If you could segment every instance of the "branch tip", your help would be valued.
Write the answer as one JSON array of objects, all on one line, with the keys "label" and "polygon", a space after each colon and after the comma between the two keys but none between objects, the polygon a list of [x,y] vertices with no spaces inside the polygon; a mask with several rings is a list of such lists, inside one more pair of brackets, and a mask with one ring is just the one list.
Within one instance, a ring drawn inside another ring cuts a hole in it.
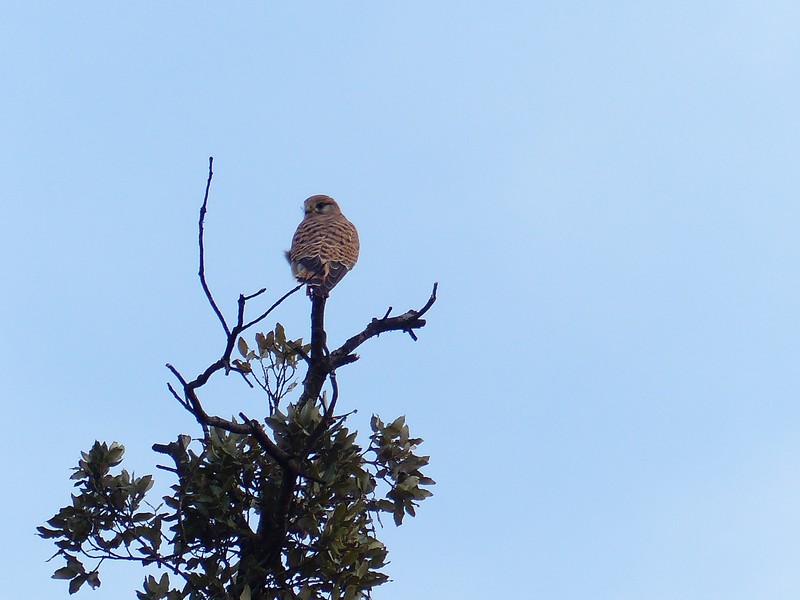
[{"label": "branch tip", "polygon": [[199,266],[198,275],[200,279],[202,287],[208,301],[221,324],[226,334],[230,336],[230,330],[220,310],[215,301],[207,283],[205,273],[204,222],[206,213],[211,183],[213,178],[213,157],[209,157],[209,164],[208,175],[203,202],[201,206],[198,224]]}]

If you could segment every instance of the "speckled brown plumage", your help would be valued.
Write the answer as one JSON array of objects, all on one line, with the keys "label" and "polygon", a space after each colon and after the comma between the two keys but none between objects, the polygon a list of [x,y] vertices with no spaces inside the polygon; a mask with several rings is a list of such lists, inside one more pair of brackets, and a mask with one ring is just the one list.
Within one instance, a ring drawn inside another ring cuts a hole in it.
[{"label": "speckled brown plumage", "polygon": [[359,241],[356,229],[344,216],[335,200],[326,195],[314,195],[305,200],[304,205],[305,217],[298,227],[293,237],[291,249],[286,255],[294,275],[297,280],[308,284],[309,294],[327,296],[332,289],[357,262],[359,251]]}]

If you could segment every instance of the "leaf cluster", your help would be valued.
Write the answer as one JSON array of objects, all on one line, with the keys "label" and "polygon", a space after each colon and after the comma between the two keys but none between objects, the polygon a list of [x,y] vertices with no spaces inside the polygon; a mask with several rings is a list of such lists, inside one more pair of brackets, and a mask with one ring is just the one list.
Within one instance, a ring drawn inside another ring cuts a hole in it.
[{"label": "leaf cluster", "polygon": [[405,514],[415,516],[418,503],[433,494],[422,486],[431,486],[436,482],[422,474],[421,469],[429,463],[429,456],[417,456],[413,451],[424,440],[411,437],[403,415],[386,426],[377,415],[373,415],[371,421],[372,432],[370,450],[376,457],[371,463],[376,469],[375,476],[385,482],[390,487],[385,499],[375,501],[376,509],[392,513],[396,525],[401,525]]},{"label": "leaf cluster", "polygon": [[[252,435],[213,426],[198,440],[183,434],[170,444],[156,444],[153,449],[170,458],[172,464],[159,467],[176,477],[170,493],[155,508],[144,500],[153,483],[152,476],[135,477],[119,467],[125,450],[121,445],[96,442],[81,458],[73,476],[77,489],[70,506],[62,508],[38,533],[54,541],[67,565],[55,571],[54,578],[69,579],[72,594],[85,583],[100,586],[99,567],[106,559],[134,561],[163,570],[159,577],[148,573],[137,596],[142,600],[217,599],[352,599],[369,597],[370,590],[389,579],[382,570],[387,562],[387,549],[377,536],[376,523],[381,513],[391,513],[398,526],[430,492],[425,487],[435,483],[420,472],[429,459],[414,452],[421,439],[411,437],[403,416],[386,425],[377,415],[371,419],[372,434],[366,449],[357,444],[357,433],[346,428],[346,416],[333,417],[322,402],[289,402],[282,411],[279,402],[295,388],[290,378],[306,350],[301,340],[287,341],[280,325],[274,332],[256,335],[256,351],[239,342],[242,359],[235,364],[240,371],[252,374],[244,365],[256,363],[263,367],[263,382],[270,382],[269,413],[262,425],[280,454],[290,456],[296,466],[296,481],[287,489],[288,472]],[[82,562],[92,558],[97,563],[88,571]]]},{"label": "leaf cluster", "polygon": [[[356,350],[366,341],[390,331],[402,331],[417,341],[416,331],[427,325],[423,317],[436,301],[437,283],[423,307],[390,317],[391,309],[329,352],[324,324],[326,296],[311,294],[311,343],[304,345],[302,339],[290,340],[280,324],[267,334],[257,333],[252,348],[242,336],[303,286],[302,282],[282,296],[256,318],[246,318],[248,302],[264,294],[265,289],[238,298],[235,320],[231,321],[220,310],[205,276],[204,226],[213,172],[212,156],[198,223],[200,285],[226,337],[222,355],[193,379],[185,377],[171,363],[166,365],[179,384],[166,384],[173,397],[200,425],[201,437],[180,434],[174,442],[152,445],[155,451],[171,459],[172,465],[158,465],[175,478],[168,495],[156,507],[144,498],[153,485],[153,476],[137,477],[120,468],[124,446],[97,442],[81,458],[72,477],[77,489],[69,503],[37,531],[41,537],[53,540],[66,564],[55,571],[53,578],[68,580],[71,595],[87,583],[93,588],[100,586],[99,569],[105,560],[132,561],[150,569],[137,596],[141,600],[353,600],[370,597],[372,588],[386,581],[387,548],[377,539],[375,523],[383,512],[391,513],[397,526],[431,493],[423,487],[435,483],[421,473],[429,458],[414,453],[421,439],[411,437],[403,416],[386,425],[376,415],[371,422],[370,445],[364,450],[356,442],[357,434],[344,426],[348,415],[335,414],[339,391],[335,370],[359,360]],[[240,414],[228,419],[206,412],[200,391],[214,375],[234,371],[252,388],[266,392],[267,416],[259,421]],[[301,361],[308,365],[298,398],[291,399]],[[329,382],[333,394],[328,403],[323,387]],[[242,358],[232,358],[235,348]]]},{"label": "leaf cluster", "polygon": [[98,566],[104,559],[137,560],[146,565],[158,560],[162,540],[161,527],[163,515],[155,513],[149,504],[147,510],[140,510],[146,494],[153,485],[153,476],[136,477],[124,470],[114,474],[110,471],[121,463],[125,447],[115,442],[110,445],[96,441],[88,452],[83,452],[72,477],[79,492],[73,495],[71,504],[60,509],[44,526],[38,527],[39,536],[54,540],[67,565],[56,570],[52,578],[69,580],[69,592],[74,593],[87,582],[93,589],[101,585],[97,566],[88,572],[77,555],[99,560]]},{"label": "leaf cluster", "polygon": [[244,337],[238,337],[237,348],[242,358],[232,360],[233,367],[245,375],[250,376],[257,386],[267,394],[271,414],[276,410],[281,399],[295,388],[297,383],[294,379],[300,361],[308,358],[310,344],[304,345],[302,338],[293,341],[286,338],[284,327],[279,322],[274,330],[266,333],[255,333],[256,348],[251,349]]}]

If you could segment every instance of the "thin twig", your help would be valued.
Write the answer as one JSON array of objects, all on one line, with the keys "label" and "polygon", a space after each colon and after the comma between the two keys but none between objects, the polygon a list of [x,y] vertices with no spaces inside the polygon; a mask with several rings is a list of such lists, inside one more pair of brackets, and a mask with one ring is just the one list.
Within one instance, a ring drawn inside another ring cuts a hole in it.
[{"label": "thin twig", "polygon": [[174,366],[167,362],[166,366],[180,382],[184,387],[188,385],[185,379],[177,370]]},{"label": "thin twig", "polygon": [[213,177],[213,157],[209,157],[209,165],[208,176],[203,203],[201,207],[198,226],[199,258],[199,269],[198,274],[205,294],[218,319],[222,325],[226,335],[230,336],[230,330],[222,314],[215,301],[207,283],[205,275],[204,222],[207,210],[207,206],[211,182]]},{"label": "thin twig", "polygon": [[426,303],[417,313],[418,316],[422,316],[424,314],[430,309],[437,299],[438,282],[435,282],[432,291],[431,295]]},{"label": "thin twig", "polygon": [[252,389],[256,386],[247,378],[248,373],[251,373],[243,370],[234,366],[231,366],[231,370],[241,375],[242,378],[248,386]]},{"label": "thin twig", "polygon": [[329,378],[331,383],[332,391],[332,397],[328,413],[324,416],[329,419],[333,414],[335,409],[339,394],[338,384],[335,371],[330,371]]},{"label": "thin twig", "polygon": [[309,356],[304,352],[301,346],[295,345],[293,341],[287,339],[287,346],[293,350],[308,364],[310,364],[311,360]]},{"label": "thin twig", "polygon": [[266,292],[266,288],[261,288],[261,289],[254,293],[250,295],[245,295],[244,298],[248,301]]},{"label": "thin twig", "polygon": [[[282,296],[255,319],[246,322],[246,303],[266,292],[265,287],[249,295],[239,294],[235,325],[229,326],[214,298],[207,283],[205,269],[204,225],[213,173],[213,157],[210,157],[207,184],[198,222],[199,268],[198,273],[204,293],[226,334],[225,348],[221,357],[189,382],[171,364],[166,365],[181,385],[182,395],[169,383],[169,390],[182,406],[198,420],[204,430],[206,451],[210,445],[209,428],[216,427],[229,432],[251,436],[266,455],[272,458],[282,470],[279,488],[268,497],[262,497],[260,519],[256,536],[266,544],[258,550],[256,557],[262,565],[280,565],[280,555],[287,536],[292,504],[300,477],[325,485],[322,480],[305,472],[307,462],[321,435],[339,425],[347,415],[336,417],[335,412],[339,395],[335,369],[359,359],[354,351],[367,340],[387,331],[404,331],[417,340],[414,330],[424,327],[426,323],[422,317],[435,302],[438,284],[434,284],[431,296],[422,308],[391,317],[391,306],[382,318],[375,318],[359,333],[348,339],[336,351],[328,352],[324,322],[325,297],[312,295],[310,352],[306,352],[300,347],[290,343],[289,347],[309,365],[303,383],[303,390],[296,407],[303,407],[307,402],[318,403],[326,380],[331,380],[332,396],[330,405],[324,406],[321,420],[312,431],[302,448],[292,453],[278,445],[277,438],[269,432],[264,423],[247,417],[244,413],[239,413],[240,423],[236,418],[226,419],[206,413],[198,395],[198,389],[206,384],[213,374],[221,370],[238,372],[252,388],[253,384],[243,369],[230,361],[240,335],[266,318],[285,300],[306,284],[300,283]],[[287,379],[285,370],[276,375],[276,394],[281,396]],[[266,372],[264,386],[254,373],[253,378],[260,387],[269,390]]]},{"label": "thin twig", "polygon": [[170,382],[167,385],[169,390],[176,399],[185,409],[190,410],[190,405],[182,398],[178,394]]},{"label": "thin twig", "polygon": [[291,290],[285,294],[280,298],[262,314],[257,318],[242,326],[240,333],[256,324],[265,318],[279,305],[287,298],[293,294],[301,288],[305,284],[301,283]]}]

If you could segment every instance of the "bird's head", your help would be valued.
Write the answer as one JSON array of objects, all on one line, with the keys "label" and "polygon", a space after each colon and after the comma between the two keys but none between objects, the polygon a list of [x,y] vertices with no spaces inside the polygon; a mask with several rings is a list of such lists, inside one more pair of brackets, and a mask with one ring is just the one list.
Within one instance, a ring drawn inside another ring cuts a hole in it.
[{"label": "bird's head", "polygon": [[333,215],[341,212],[337,202],[332,198],[326,195],[315,195],[308,198],[304,202],[304,211],[306,216],[315,215]]}]

